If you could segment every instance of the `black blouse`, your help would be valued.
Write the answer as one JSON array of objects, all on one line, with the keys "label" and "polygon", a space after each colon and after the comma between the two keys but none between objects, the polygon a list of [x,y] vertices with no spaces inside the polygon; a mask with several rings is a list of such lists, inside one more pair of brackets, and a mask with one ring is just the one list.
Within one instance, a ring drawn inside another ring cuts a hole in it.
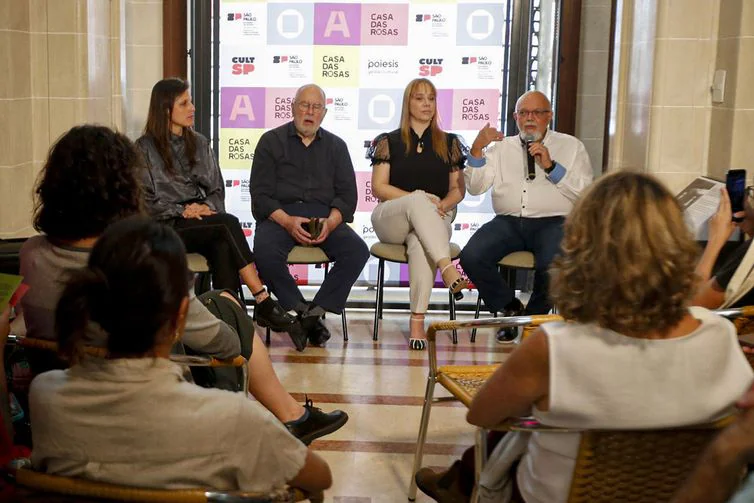
[{"label": "black blouse", "polygon": [[[389,184],[408,192],[422,190],[442,198],[446,196],[449,190],[449,174],[453,172],[464,168],[468,148],[463,141],[461,137],[452,133],[446,133],[449,156],[449,162],[444,161],[436,155],[433,148],[430,128],[426,128],[421,138],[411,129],[412,145],[407,156],[405,145],[401,138],[401,130],[397,129],[389,133],[382,133],[375,138],[367,152],[367,156],[371,161],[372,166],[379,163],[386,162],[390,164]],[[422,144],[422,153],[417,152],[417,144]]]}]

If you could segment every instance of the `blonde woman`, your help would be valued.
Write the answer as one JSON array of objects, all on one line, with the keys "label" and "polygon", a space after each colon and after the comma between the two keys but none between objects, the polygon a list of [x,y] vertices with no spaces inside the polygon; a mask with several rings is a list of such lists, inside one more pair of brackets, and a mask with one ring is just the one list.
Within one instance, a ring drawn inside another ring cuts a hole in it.
[{"label": "blonde woman", "polygon": [[[735,401],[752,383],[752,370],[742,353],[733,324],[701,307],[689,307],[697,280],[694,270],[698,250],[685,224],[679,206],[672,194],[657,180],[641,173],[621,172],[603,177],[584,194],[567,218],[561,256],[552,265],[551,297],[567,322],[546,323],[515,350],[476,395],[467,417],[469,423],[486,428],[500,423],[504,418],[531,414],[546,425],[582,429],[632,429],[674,427],[710,421],[732,412]],[[530,439],[514,476],[521,499],[528,503],[566,502],[580,438],[579,434],[534,433]],[[424,469],[416,475],[425,493],[448,486],[447,474],[435,474]],[[461,479],[468,470],[456,469]]]},{"label": "blonde woman", "polygon": [[380,135],[374,140],[367,154],[372,163],[372,190],[381,202],[372,213],[373,228],[381,242],[396,244],[405,244],[407,248],[410,284],[410,349],[422,350],[427,346],[424,320],[436,272],[439,267],[444,282],[457,299],[462,298],[462,290],[469,285],[450,262],[450,239],[452,214],[466,193],[462,175],[467,149],[460,137],[443,131],[438,124],[436,87],[428,79],[415,79],[409,83],[404,92],[400,128]]}]

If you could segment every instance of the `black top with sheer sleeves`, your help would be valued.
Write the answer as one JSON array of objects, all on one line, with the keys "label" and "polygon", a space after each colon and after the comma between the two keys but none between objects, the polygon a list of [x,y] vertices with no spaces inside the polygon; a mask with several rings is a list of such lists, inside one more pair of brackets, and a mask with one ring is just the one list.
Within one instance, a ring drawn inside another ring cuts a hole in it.
[{"label": "black top with sheer sleeves", "polygon": [[[406,155],[406,147],[401,138],[400,129],[378,135],[373,141],[367,151],[366,157],[371,160],[371,166],[385,162],[390,164],[390,173],[389,184],[408,192],[422,190],[442,198],[447,195],[449,188],[449,174],[464,168],[469,149],[461,137],[452,133],[445,133],[448,144],[449,162],[443,160],[434,152],[430,128],[427,128],[421,138],[411,129],[412,147]],[[421,147],[421,152],[417,152],[417,146]]]}]

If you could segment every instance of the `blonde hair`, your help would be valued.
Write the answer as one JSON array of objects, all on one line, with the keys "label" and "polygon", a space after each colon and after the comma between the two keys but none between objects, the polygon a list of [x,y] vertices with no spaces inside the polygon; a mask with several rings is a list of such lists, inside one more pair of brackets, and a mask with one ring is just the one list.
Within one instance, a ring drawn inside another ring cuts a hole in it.
[{"label": "blonde hair", "polygon": [[551,296],[559,312],[567,319],[583,323],[594,323],[625,335],[640,337],[651,331],[664,332],[677,324],[687,314],[687,306],[696,285],[695,265],[698,249],[684,221],[681,209],[673,195],[654,177],[634,172],[620,172],[603,177],[586,191],[566,220],[561,256],[554,261],[551,268]]},{"label": "blonde hair", "polygon": [[[418,78],[411,81],[407,86],[404,92],[400,124],[401,138],[406,148],[405,154],[408,155],[412,150],[416,148],[411,139],[410,108],[410,103],[411,95],[421,86],[427,86],[437,101],[437,91],[432,82],[425,78]],[[439,112],[436,105],[435,113],[432,118],[429,125],[434,153],[445,162],[450,162],[450,156],[447,141],[446,133],[439,128],[438,119]]]}]

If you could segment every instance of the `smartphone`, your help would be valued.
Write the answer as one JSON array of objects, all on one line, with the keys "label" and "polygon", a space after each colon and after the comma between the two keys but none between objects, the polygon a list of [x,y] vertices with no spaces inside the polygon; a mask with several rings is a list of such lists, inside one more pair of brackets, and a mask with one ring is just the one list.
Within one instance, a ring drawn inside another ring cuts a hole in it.
[{"label": "smartphone", "polygon": [[[744,169],[735,169],[733,170],[729,170],[726,175],[726,187],[731,203],[731,209],[733,213],[744,211],[745,186],[746,172]],[[733,221],[740,221],[743,219],[734,217]]]}]

